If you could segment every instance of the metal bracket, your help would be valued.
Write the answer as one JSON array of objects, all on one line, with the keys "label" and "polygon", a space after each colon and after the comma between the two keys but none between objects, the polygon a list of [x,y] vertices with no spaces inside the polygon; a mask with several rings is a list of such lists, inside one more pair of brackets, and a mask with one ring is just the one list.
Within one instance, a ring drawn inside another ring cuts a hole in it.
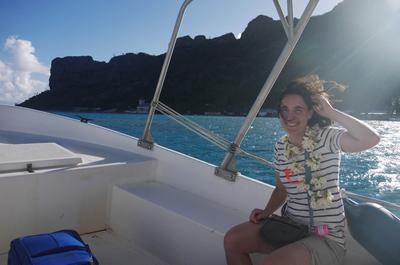
[{"label": "metal bracket", "polygon": [[155,109],[156,109],[158,105],[158,100],[157,102],[155,101],[151,101],[151,106]]},{"label": "metal bracket", "polygon": [[139,139],[137,144],[138,146],[148,150],[153,150],[154,144],[152,141],[148,141],[144,139]]},{"label": "metal bracket", "polygon": [[237,178],[238,172],[236,171],[232,171],[225,169],[224,169],[220,167],[216,167],[215,170],[214,174],[219,177],[223,178],[229,181],[234,182],[236,181],[236,176]]},{"label": "metal bracket", "polygon": [[236,181],[236,178],[238,174],[238,171],[236,166],[236,162],[235,155],[237,150],[239,146],[235,143],[231,143],[229,147],[228,153],[228,157],[224,160],[220,167],[215,168],[215,175],[223,178],[227,180],[232,182]]},{"label": "metal bracket", "polygon": [[26,170],[30,173],[33,173],[34,172],[33,168],[33,164],[32,163],[28,163],[30,164],[27,164]]}]

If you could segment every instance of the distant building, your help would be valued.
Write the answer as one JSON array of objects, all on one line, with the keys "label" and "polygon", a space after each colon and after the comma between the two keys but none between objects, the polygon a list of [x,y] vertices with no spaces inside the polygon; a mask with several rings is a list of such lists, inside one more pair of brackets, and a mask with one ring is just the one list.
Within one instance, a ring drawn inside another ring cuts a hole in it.
[{"label": "distant building", "polygon": [[277,117],[278,115],[278,114],[276,109],[264,108],[265,109],[261,109],[258,114],[258,117]]},{"label": "distant building", "polygon": [[223,114],[220,112],[204,112],[204,115],[209,116],[219,116]]},{"label": "distant building", "polygon": [[146,101],[142,98],[140,98],[138,104],[136,108],[136,113],[147,113],[149,112],[150,104],[145,102]]}]

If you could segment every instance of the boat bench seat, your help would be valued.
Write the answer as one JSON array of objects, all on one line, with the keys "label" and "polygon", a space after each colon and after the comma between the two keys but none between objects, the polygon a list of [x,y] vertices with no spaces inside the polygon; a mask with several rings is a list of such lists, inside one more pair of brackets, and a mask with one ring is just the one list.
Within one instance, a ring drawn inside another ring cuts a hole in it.
[{"label": "boat bench seat", "polygon": [[247,215],[239,210],[229,208],[221,204],[195,194],[158,182],[147,182],[143,183],[124,184],[116,187],[122,190],[139,200],[142,200],[154,205],[156,207],[162,208],[166,211],[169,211],[186,218],[192,222],[203,226],[211,231],[224,235],[231,227],[246,220]]},{"label": "boat bench seat", "polygon": [[[140,244],[145,248],[159,256],[171,264],[177,264],[173,257],[175,252],[185,248],[187,259],[180,264],[190,264],[193,258],[201,260],[203,264],[225,264],[223,245],[223,239],[225,234],[231,227],[247,220],[248,214],[235,209],[229,208],[219,203],[197,195],[160,182],[147,182],[119,185],[114,186],[112,191],[110,225],[112,230],[121,236]],[[182,253],[175,255],[182,257]]]},{"label": "boat bench seat", "polygon": [[[139,244],[149,251],[155,254],[170,264],[192,264],[194,260],[200,260],[199,264],[225,264],[223,245],[223,238],[226,232],[233,226],[248,220],[248,213],[244,213],[195,194],[176,188],[160,182],[140,182],[114,186],[112,191],[111,222],[111,229],[122,237]],[[346,255],[345,264],[355,264],[362,259],[360,264],[375,265],[379,263],[354,240],[350,235],[346,235],[348,247],[353,250]],[[252,255],[253,264],[262,264],[264,255],[260,254]],[[187,252],[187,258],[182,262],[174,260],[173,255],[182,257],[181,249]]]}]

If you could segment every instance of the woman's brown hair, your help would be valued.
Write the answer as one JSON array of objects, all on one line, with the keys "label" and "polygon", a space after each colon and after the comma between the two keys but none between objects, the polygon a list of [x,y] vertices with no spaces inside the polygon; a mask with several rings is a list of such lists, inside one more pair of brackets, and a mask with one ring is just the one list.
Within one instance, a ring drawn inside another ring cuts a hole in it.
[{"label": "woman's brown hair", "polygon": [[[290,82],[286,87],[281,94],[279,98],[278,105],[278,113],[280,116],[280,105],[283,98],[287,95],[298,95],[302,97],[309,110],[310,109],[313,109],[313,103],[311,99],[311,95],[316,95],[318,94],[325,97],[329,99],[328,91],[332,88],[335,88],[339,90],[344,90],[345,87],[333,81],[327,81],[319,79],[319,75],[309,75],[304,77],[296,79]],[[317,124],[322,128],[331,125],[332,121],[329,119],[321,116],[314,111],[312,117],[309,119],[308,124],[311,127]],[[325,89],[325,86],[328,86],[328,89]]]}]

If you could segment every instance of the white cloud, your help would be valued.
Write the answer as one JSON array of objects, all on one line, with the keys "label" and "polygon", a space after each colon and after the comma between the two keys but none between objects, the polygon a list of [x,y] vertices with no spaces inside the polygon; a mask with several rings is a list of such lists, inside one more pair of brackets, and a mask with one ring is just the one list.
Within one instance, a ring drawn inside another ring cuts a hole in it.
[{"label": "white cloud", "polygon": [[393,9],[394,11],[398,11],[400,8],[400,1],[398,0],[386,0],[387,3],[389,7]]},{"label": "white cloud", "polygon": [[48,89],[48,82],[33,78],[31,74],[40,74],[48,77],[50,74],[49,68],[39,62],[35,55],[35,49],[30,41],[19,39],[15,36],[11,36],[5,41],[4,52],[7,53],[9,59],[6,63],[0,56],[0,103],[12,104],[19,103],[38,93]]}]

